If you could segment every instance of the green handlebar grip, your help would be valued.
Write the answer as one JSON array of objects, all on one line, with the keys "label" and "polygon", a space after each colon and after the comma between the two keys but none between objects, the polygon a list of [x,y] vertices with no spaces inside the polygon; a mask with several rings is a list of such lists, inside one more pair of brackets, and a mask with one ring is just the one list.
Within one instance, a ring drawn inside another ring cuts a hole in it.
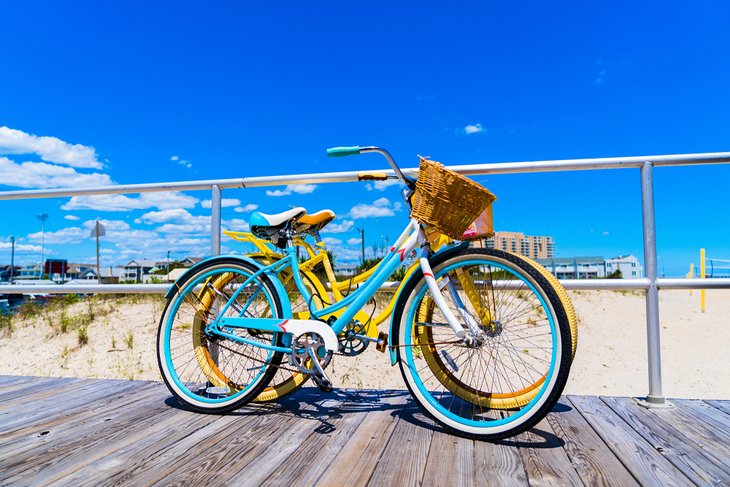
[{"label": "green handlebar grip", "polygon": [[359,154],[360,152],[360,146],[353,146],[351,147],[336,147],[327,149],[327,156],[332,157],[341,157]]}]

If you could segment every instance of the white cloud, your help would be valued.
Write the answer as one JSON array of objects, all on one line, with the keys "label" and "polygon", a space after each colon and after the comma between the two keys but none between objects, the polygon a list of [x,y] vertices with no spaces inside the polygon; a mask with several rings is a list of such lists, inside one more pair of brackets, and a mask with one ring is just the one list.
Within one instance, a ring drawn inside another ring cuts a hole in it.
[{"label": "white cloud", "polygon": [[192,168],[192,163],[189,162],[191,161],[181,159],[178,155],[174,155],[170,157],[170,160],[176,162],[180,165],[185,167],[189,169]]},{"label": "white cloud", "polygon": [[610,232],[608,231],[604,231],[603,230],[602,235],[605,236],[609,235]]},{"label": "white cloud", "polygon": [[238,219],[234,219],[222,221],[222,225],[225,229],[235,231],[249,231],[249,224],[246,220]]},{"label": "white cloud", "polygon": [[46,231],[44,235],[42,232],[36,232],[28,235],[29,240],[44,241],[45,244],[74,244],[79,243],[90,237],[90,234],[88,230],[78,227],[70,227],[52,231]]},{"label": "white cloud", "polygon": [[381,181],[375,181],[371,184],[367,184],[366,187],[369,191],[375,189],[373,190],[383,191],[389,187],[397,185],[402,184],[399,179],[388,179]]},{"label": "white cloud", "polygon": [[347,244],[352,245],[361,245],[361,238],[351,238],[347,240]]},{"label": "white cloud", "polygon": [[[24,244],[20,244],[16,243],[14,249],[16,254],[20,254],[41,253],[41,245]],[[11,251],[12,245],[10,242],[0,241],[0,250],[6,250]]]},{"label": "white cloud", "polygon": [[326,237],[321,240],[328,246],[338,245],[342,244],[342,240],[340,239],[335,238],[331,237]]},{"label": "white cloud", "polygon": [[475,123],[477,124],[470,124],[465,126],[464,128],[464,132],[468,135],[487,132],[486,131],[486,129],[479,123]]},{"label": "white cloud", "polygon": [[381,197],[373,202],[373,205],[377,207],[386,207],[390,205],[390,200],[384,197]]},{"label": "white cloud", "polygon": [[160,209],[185,208],[193,208],[199,200],[196,198],[180,192],[168,192],[166,193],[143,193],[137,198],[119,194],[106,195],[78,196],[73,197],[65,204],[61,208],[65,210],[77,210],[88,209],[104,211],[125,211],[137,209],[141,209],[156,208]]},{"label": "white cloud", "polygon": [[349,216],[354,219],[358,219],[378,217],[386,217],[393,216],[401,207],[401,203],[392,204],[388,199],[383,197],[376,200],[370,205],[366,204],[359,204],[353,207],[349,212]]},{"label": "white cloud", "polygon": [[185,223],[189,222],[192,216],[187,210],[179,208],[174,208],[158,211],[154,211],[143,214],[138,220],[142,222],[150,224],[155,223],[163,223],[174,222]]},{"label": "white cloud", "polygon": [[[239,199],[231,198],[221,198],[221,207],[228,207],[239,206],[241,203]],[[204,200],[200,202],[201,208],[208,208],[208,209],[212,207],[212,200]]]},{"label": "white cloud", "polygon": [[353,228],[354,224],[353,220],[344,220],[340,223],[331,223],[326,226],[320,233],[344,233],[348,231]]},{"label": "white cloud", "polygon": [[266,195],[275,197],[291,195],[293,193],[303,194],[307,194],[311,193],[315,190],[317,186],[312,184],[300,184],[296,185],[287,185],[284,190],[267,190]]},{"label": "white cloud", "polygon": [[95,148],[78,144],[70,144],[55,137],[45,136],[38,136],[4,126],[0,130],[0,154],[38,154],[42,160],[80,168],[94,168],[99,169],[104,166],[96,158]]},{"label": "white cloud", "polygon": [[0,157],[0,184],[11,186],[27,188],[81,187],[104,186],[115,184],[107,174],[97,173],[83,174],[77,172],[74,168],[39,162],[30,162],[16,163],[5,157]]},{"label": "white cloud", "polygon": [[239,206],[233,210],[237,213],[245,213],[253,211],[257,209],[259,205],[255,204],[248,204],[240,208]]},{"label": "white cloud", "polygon": [[66,215],[65,214],[64,219],[74,221],[76,221],[80,220],[80,217],[73,215]]}]

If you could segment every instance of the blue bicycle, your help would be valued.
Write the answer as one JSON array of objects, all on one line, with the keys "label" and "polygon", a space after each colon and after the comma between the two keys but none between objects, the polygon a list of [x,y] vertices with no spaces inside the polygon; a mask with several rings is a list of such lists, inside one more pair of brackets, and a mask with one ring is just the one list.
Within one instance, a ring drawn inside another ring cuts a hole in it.
[{"label": "blue bicycle", "polygon": [[[313,235],[319,240],[319,227],[299,223],[307,210],[299,207],[272,216],[254,211],[250,218],[250,231],[282,248],[284,257],[269,266],[242,256],[215,256],[189,269],[170,289],[158,332],[158,360],[163,379],[175,398],[192,410],[205,413],[222,413],[235,410],[254,400],[280,368],[306,373],[325,391],[332,387],[325,371],[333,355],[366,348],[355,345],[371,339],[355,317],[395,270],[406,261],[416,260],[420,267],[399,290],[388,335],[381,336],[379,345],[388,348],[392,365],[398,364],[406,385],[419,405],[436,421],[460,435],[492,441],[521,433],[541,420],[554,407],[566,383],[572,359],[571,331],[566,309],[553,283],[526,258],[506,252],[470,247],[468,241],[457,242],[434,253],[430,246],[441,233],[458,240],[471,223],[483,216],[494,198],[484,188],[432,161],[422,160],[417,180],[403,174],[388,152],[378,147],[346,147],[327,150],[330,157],[375,152],[384,155],[405,187],[403,195],[411,214],[410,221],[374,273],[361,286],[335,304],[303,280],[292,239]],[[292,316],[292,298],[278,276],[293,276],[297,301],[308,303],[309,314]]]}]

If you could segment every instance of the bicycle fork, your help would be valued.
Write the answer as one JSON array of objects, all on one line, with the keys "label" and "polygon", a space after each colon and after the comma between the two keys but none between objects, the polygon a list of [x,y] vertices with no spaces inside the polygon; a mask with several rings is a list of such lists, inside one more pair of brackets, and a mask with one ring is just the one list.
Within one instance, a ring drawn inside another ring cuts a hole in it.
[{"label": "bicycle fork", "polygon": [[[464,303],[459,295],[455,285],[449,276],[445,276],[441,279],[441,283],[437,283],[428,259],[429,255],[429,247],[426,245],[422,245],[419,261],[421,267],[429,290],[435,303],[446,319],[448,324],[452,329],[457,337],[467,342],[471,342],[473,336],[478,336],[480,331],[479,324],[468,311]],[[451,310],[448,304],[441,293],[442,287],[446,287],[450,298],[461,318],[467,324],[470,333],[468,335],[461,323]],[[425,242],[425,237],[423,230],[419,230],[419,241]]]}]

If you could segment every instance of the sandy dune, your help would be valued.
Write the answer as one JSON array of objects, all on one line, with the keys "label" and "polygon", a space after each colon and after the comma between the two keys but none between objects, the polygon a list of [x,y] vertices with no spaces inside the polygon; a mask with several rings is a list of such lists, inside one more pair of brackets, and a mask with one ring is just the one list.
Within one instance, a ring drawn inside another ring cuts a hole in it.
[{"label": "sandy dune", "polygon": [[[83,301],[67,307],[62,317],[60,310],[45,310],[35,317],[14,321],[14,331],[9,336],[6,331],[0,343],[0,374],[138,379],[160,380],[155,353],[157,323],[164,304],[161,297],[131,296],[117,299],[93,299],[93,321],[89,317],[89,303]],[[643,295],[637,292],[581,291],[570,293],[579,317],[579,346],[565,393],[573,394],[640,396],[648,393],[645,311]],[[660,315],[662,331],[663,375],[664,394],[668,397],[718,399],[730,399],[730,291],[707,291],[707,312],[702,314],[699,309],[699,291],[660,291]],[[390,367],[388,356],[371,347],[357,358],[335,357],[329,371],[337,386],[368,388],[404,388],[398,367]],[[79,345],[79,324],[86,319],[88,344]],[[64,321],[68,324],[65,334],[60,330]]]}]

